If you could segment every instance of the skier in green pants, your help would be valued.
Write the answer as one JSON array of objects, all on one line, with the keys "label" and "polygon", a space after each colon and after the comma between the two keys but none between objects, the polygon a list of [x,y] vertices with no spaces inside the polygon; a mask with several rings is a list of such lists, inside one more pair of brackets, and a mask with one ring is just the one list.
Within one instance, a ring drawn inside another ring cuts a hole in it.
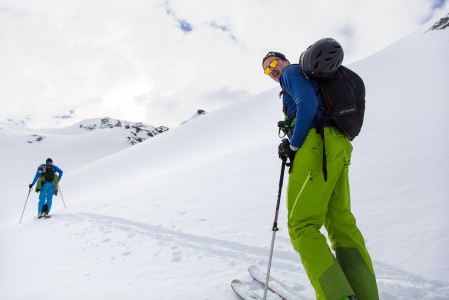
[{"label": "skier in green pants", "polygon": [[[322,173],[323,155],[323,139],[315,127],[315,118],[321,119],[320,107],[324,106],[322,99],[318,95],[318,83],[308,79],[302,72],[299,65],[291,65],[284,55],[278,52],[269,52],[264,58],[262,63],[265,74],[280,84],[284,92],[283,97],[284,115],[296,117],[296,124],[289,134],[290,142],[286,138],[279,146],[279,156],[284,159],[289,158],[293,163],[290,172],[287,190],[288,228],[293,247],[300,255],[302,263],[315,290],[317,299],[336,300],[350,299],[365,300],[375,300],[379,299],[374,269],[362,235],[358,228],[350,206],[350,191],[348,173],[351,158],[352,146],[347,137],[331,122],[324,123],[324,136],[328,176],[326,181]],[[319,232],[323,224],[327,230],[335,255],[330,251],[325,237]]]}]

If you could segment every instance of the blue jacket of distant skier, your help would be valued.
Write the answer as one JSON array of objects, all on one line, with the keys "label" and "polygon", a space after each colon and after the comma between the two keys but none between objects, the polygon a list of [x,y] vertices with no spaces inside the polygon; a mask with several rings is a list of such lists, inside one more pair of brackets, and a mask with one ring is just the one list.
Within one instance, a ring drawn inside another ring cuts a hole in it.
[{"label": "blue jacket of distant skier", "polygon": [[[284,91],[283,98],[284,114],[289,115],[296,114],[296,121],[293,133],[289,134],[290,144],[294,147],[300,148],[302,145],[310,129],[315,128],[315,117],[320,119],[322,115],[320,109],[325,107],[321,97],[317,96],[319,88],[318,84],[314,79],[309,80],[301,70],[299,64],[293,64],[286,67],[283,71],[280,77],[280,84]],[[325,123],[325,126],[330,126],[331,124]]]},{"label": "blue jacket of distant skier", "polygon": [[[33,185],[35,184],[39,177],[42,173],[42,171],[40,169],[40,164],[36,173],[33,181],[32,184]],[[63,171],[61,169],[54,165],[52,165],[56,174],[57,172],[58,174],[59,179],[61,179],[63,174]],[[49,164],[51,163],[46,163]]]}]

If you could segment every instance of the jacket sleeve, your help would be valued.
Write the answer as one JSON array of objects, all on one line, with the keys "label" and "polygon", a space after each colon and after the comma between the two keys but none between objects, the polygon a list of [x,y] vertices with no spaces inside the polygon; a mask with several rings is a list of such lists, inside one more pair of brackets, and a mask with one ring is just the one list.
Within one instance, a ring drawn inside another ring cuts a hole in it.
[{"label": "jacket sleeve", "polygon": [[41,173],[40,167],[40,165],[37,170],[34,178],[31,184],[34,185],[38,179],[42,172]]},{"label": "jacket sleeve", "polygon": [[305,76],[300,69],[298,65],[290,65],[284,69],[280,78],[280,82],[283,89],[286,90],[296,104],[296,121],[293,133],[290,142],[292,146],[299,148],[301,147],[310,129],[313,127],[318,108],[318,100],[311,83]]},{"label": "jacket sleeve", "polygon": [[63,171],[58,167],[54,165],[55,172],[57,172],[59,176],[59,180],[61,180],[63,173]]},{"label": "jacket sleeve", "polygon": [[285,115],[290,115],[295,114],[296,116],[296,111],[297,109],[296,104],[288,93],[283,93],[283,111]]}]

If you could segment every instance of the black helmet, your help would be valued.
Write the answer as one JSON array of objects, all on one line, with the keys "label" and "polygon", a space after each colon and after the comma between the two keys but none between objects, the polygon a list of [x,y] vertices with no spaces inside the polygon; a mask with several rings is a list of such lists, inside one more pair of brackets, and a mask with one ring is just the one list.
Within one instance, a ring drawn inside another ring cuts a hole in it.
[{"label": "black helmet", "polygon": [[46,163],[52,163],[53,161],[51,158],[47,158]]},{"label": "black helmet", "polygon": [[331,38],[324,38],[319,40],[315,43],[307,48],[301,55],[299,61],[300,66],[304,73],[317,76],[330,76],[334,72],[341,66],[343,59],[344,54],[341,45],[335,40]]}]

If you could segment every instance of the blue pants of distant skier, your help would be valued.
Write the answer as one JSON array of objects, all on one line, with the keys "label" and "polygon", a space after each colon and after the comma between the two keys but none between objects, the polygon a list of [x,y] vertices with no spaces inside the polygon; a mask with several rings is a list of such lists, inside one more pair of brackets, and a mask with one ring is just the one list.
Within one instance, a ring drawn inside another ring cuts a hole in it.
[{"label": "blue pants of distant skier", "polygon": [[52,204],[52,200],[54,192],[54,185],[50,182],[45,182],[43,185],[39,195],[38,212],[42,212],[43,205],[47,205],[48,207],[48,212],[50,212]]}]

